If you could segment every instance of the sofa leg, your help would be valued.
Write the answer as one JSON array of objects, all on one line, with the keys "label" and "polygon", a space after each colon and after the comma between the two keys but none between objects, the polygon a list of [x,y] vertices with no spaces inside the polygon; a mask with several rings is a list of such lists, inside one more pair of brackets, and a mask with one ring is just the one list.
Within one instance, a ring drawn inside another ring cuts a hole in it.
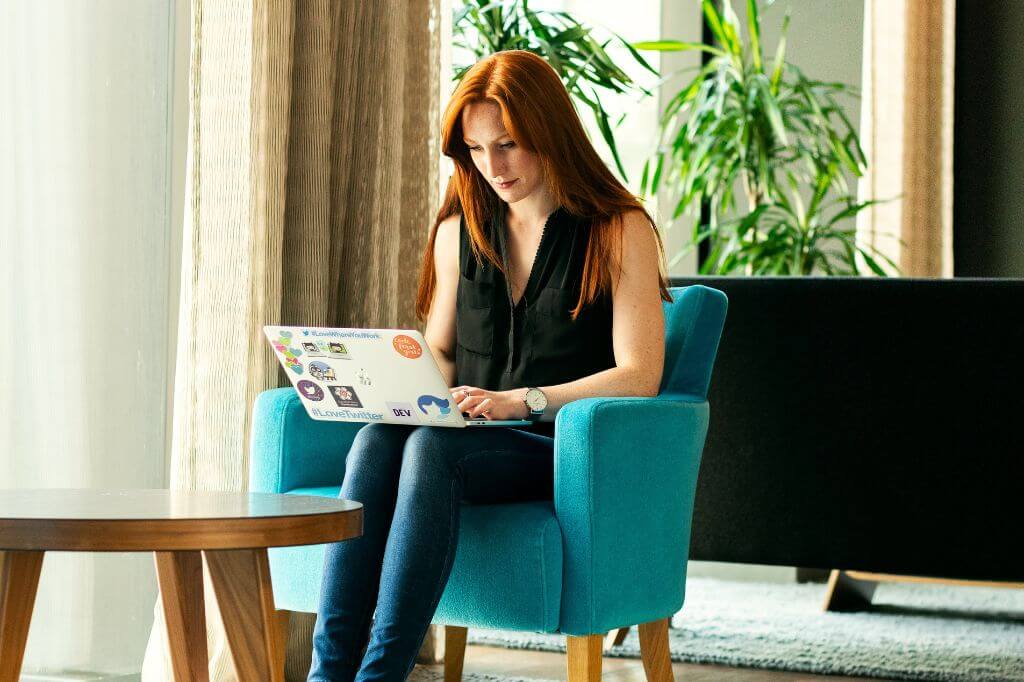
[{"label": "sofa leg", "polygon": [[670,682],[674,680],[669,647],[668,630],[669,618],[664,618],[659,620],[641,624],[638,626],[642,661],[648,682]]},{"label": "sofa leg", "polygon": [[444,636],[445,651],[444,656],[444,682],[461,682],[462,676],[468,629],[465,627],[445,625]]},{"label": "sofa leg", "polygon": [[592,634],[584,636],[567,636],[567,656],[568,678],[569,682],[597,682],[601,679],[602,657],[605,634]]},{"label": "sofa leg", "polygon": [[281,679],[284,679],[284,673],[287,645],[289,637],[289,629],[291,612],[287,610],[276,610],[276,615],[277,633],[279,645],[278,649],[279,653],[279,660],[274,663],[281,674]]},{"label": "sofa leg", "polygon": [[874,581],[855,578],[849,575],[846,571],[832,570],[830,574],[826,596],[823,610],[835,612],[851,612],[867,610],[871,606],[871,602],[878,583]]}]

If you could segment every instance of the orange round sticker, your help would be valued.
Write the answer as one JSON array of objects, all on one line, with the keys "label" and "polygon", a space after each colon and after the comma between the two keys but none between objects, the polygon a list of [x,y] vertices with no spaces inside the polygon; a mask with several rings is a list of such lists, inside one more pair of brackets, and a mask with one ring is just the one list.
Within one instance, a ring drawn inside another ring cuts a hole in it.
[{"label": "orange round sticker", "polygon": [[393,345],[396,351],[403,356],[410,359],[414,359],[419,358],[422,354],[422,347],[415,339],[407,335],[396,335],[393,339]]}]

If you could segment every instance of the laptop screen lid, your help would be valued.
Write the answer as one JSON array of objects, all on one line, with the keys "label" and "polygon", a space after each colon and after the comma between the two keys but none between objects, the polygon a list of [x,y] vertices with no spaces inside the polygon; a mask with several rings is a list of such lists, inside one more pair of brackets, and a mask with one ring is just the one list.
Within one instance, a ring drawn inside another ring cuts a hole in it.
[{"label": "laptop screen lid", "polygon": [[429,425],[446,427],[518,425],[531,423],[526,421],[466,420],[458,410],[432,354],[421,333],[417,330],[308,327],[267,325],[264,332],[309,416],[316,420]]}]

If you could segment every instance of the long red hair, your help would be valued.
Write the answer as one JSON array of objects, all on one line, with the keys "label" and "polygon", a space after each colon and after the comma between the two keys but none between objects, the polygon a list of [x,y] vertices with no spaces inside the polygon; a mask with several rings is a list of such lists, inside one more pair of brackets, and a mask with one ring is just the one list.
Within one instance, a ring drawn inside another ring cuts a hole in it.
[{"label": "long red hair", "polygon": [[422,321],[429,313],[436,283],[434,248],[438,225],[449,217],[462,213],[476,258],[485,258],[504,271],[495,247],[487,240],[484,227],[496,211],[500,199],[476,168],[463,138],[461,115],[467,104],[489,100],[500,106],[503,124],[516,144],[539,155],[547,187],[557,203],[573,215],[591,219],[591,229],[585,257],[581,293],[572,317],[603,293],[608,292],[619,273],[621,246],[624,237],[623,216],[628,210],[642,210],[656,236],[661,260],[660,289],[663,300],[670,300],[664,270],[664,251],[655,224],[639,199],[628,191],[611,173],[591,145],[568,94],[555,70],[542,58],[525,50],[500,51],[482,59],[465,73],[445,109],[441,132],[441,151],[454,161],[454,169],[424,251],[415,310]]}]

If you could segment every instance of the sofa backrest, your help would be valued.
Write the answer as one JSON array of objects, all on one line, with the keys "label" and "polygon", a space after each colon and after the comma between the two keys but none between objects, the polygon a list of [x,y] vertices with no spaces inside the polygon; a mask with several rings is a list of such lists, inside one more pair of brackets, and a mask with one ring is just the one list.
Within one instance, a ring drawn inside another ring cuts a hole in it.
[{"label": "sofa backrest", "polygon": [[706,397],[728,305],[726,296],[719,290],[700,285],[671,288],[670,293],[674,301],[664,303],[666,323],[666,348],[664,369],[660,393],[665,394],[685,393]]},{"label": "sofa backrest", "polygon": [[724,291],[729,297],[729,322],[724,329],[709,393],[710,420],[696,494],[691,551],[692,559],[824,568],[842,568],[909,575],[1024,581],[1024,546],[1017,531],[1024,488],[1024,462],[1021,424],[1024,413],[1024,279],[975,279],[694,277],[672,283],[699,283]]}]

